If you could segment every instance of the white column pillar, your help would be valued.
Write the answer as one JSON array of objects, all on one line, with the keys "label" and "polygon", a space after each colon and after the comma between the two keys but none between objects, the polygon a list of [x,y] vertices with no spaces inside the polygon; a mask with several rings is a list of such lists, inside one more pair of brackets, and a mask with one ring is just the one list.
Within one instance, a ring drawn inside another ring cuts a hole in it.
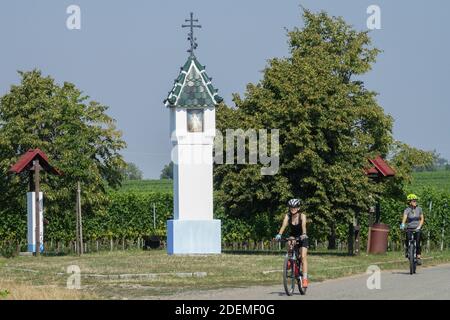
[{"label": "white column pillar", "polygon": [[[36,226],[35,222],[36,216],[35,211],[36,213],[35,206],[35,192],[27,192],[27,230],[28,252],[36,252]],[[40,217],[39,221],[40,227],[40,252],[43,252],[43,237],[44,233],[43,224],[43,193],[41,192],[39,193],[40,207]]]},{"label": "white column pillar", "polygon": [[171,110],[171,126],[173,130],[172,141],[173,145],[172,156],[174,163],[174,220],[167,220],[167,249],[169,254],[221,254],[221,221],[213,218],[213,146],[215,131],[215,110],[211,108],[204,111],[204,131],[192,133],[186,131],[186,109]]}]

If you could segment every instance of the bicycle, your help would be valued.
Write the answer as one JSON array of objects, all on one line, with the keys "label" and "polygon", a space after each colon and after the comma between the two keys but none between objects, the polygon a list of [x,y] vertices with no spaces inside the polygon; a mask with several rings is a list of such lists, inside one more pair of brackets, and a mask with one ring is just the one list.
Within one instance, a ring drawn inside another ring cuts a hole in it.
[{"label": "bicycle", "polygon": [[305,295],[307,288],[302,285],[303,276],[302,267],[302,260],[301,256],[299,252],[300,237],[290,237],[288,238],[283,238],[283,240],[290,241],[295,240],[295,244],[291,247],[288,243],[288,251],[285,257],[283,267],[283,282],[285,291],[288,296],[294,295],[295,287],[296,283],[301,295]]},{"label": "bicycle", "polygon": [[420,231],[416,229],[412,230],[405,230],[405,231],[409,237],[408,242],[408,246],[407,251],[410,267],[410,273],[411,275],[415,273],[416,273],[417,259],[416,254],[416,250],[417,246],[415,238],[415,234]]}]

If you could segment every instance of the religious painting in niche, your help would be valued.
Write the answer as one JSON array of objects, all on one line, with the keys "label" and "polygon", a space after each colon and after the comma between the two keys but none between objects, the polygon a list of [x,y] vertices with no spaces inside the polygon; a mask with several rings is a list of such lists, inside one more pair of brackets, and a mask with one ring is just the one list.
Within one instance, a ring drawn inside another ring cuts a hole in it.
[{"label": "religious painting in niche", "polygon": [[203,132],[203,110],[199,109],[188,109],[187,112],[187,124],[188,132]]}]

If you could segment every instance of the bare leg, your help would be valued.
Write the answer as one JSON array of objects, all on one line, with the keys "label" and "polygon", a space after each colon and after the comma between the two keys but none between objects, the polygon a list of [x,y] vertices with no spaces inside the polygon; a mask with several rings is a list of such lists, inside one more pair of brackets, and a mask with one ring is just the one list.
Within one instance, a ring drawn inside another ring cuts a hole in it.
[{"label": "bare leg", "polygon": [[302,247],[301,249],[302,263],[303,263],[302,270],[304,274],[308,272],[307,254],[307,248]]}]

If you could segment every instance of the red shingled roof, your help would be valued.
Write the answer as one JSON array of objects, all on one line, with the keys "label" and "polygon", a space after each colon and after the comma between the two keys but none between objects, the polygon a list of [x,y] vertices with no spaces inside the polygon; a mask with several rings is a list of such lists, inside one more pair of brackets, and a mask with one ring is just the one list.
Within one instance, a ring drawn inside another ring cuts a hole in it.
[{"label": "red shingled roof", "polygon": [[49,164],[49,161],[47,156],[44,152],[37,148],[38,149],[31,149],[21,156],[17,162],[10,168],[9,172],[20,173],[26,170],[30,170],[33,165],[33,160],[38,159],[41,166],[44,170],[50,173],[57,175],[61,175],[61,172],[57,169],[53,167]]},{"label": "red shingled roof", "polygon": [[386,162],[386,161],[379,156],[377,156],[377,157],[373,159],[369,159],[369,162],[375,167],[372,167],[366,170],[366,174],[371,175],[379,175],[384,177],[395,176],[395,172]]}]

